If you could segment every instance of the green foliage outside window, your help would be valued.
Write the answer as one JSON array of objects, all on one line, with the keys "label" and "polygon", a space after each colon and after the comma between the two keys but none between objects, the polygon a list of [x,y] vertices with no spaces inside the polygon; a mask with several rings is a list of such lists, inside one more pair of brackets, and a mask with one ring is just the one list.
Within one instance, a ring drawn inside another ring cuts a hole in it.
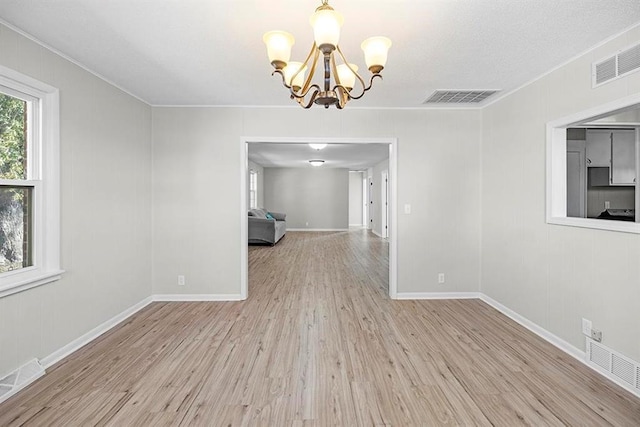
[{"label": "green foliage outside window", "polygon": [[[0,273],[25,267],[31,265],[30,247],[31,203],[32,188],[25,187],[5,185],[0,188]],[[27,102],[4,94],[0,94],[0,179],[13,180],[23,180],[27,178],[26,162],[27,152],[26,142],[27,110]]]}]

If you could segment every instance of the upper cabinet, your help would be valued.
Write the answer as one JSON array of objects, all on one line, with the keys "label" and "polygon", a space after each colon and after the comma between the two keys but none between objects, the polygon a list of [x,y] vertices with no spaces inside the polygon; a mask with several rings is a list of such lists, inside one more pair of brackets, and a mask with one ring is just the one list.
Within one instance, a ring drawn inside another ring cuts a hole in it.
[{"label": "upper cabinet", "polygon": [[636,131],[632,129],[609,130],[601,129],[588,129],[586,133],[586,161],[588,167],[604,167],[609,168],[609,185],[634,185],[636,181]]},{"label": "upper cabinet", "polygon": [[611,152],[612,160],[611,176],[612,180],[612,185],[634,185],[636,181],[636,141],[635,130],[617,130],[612,132],[612,148]]},{"label": "upper cabinet", "polygon": [[611,167],[611,130],[595,130],[589,129],[586,133],[586,149],[587,167]]}]

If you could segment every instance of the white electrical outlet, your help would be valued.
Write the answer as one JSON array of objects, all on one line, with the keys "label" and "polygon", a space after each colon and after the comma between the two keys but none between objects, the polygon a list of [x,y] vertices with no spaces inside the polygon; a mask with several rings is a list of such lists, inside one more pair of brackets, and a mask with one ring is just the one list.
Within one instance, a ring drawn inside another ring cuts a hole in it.
[{"label": "white electrical outlet", "polygon": [[590,320],[583,318],[582,319],[582,334],[591,337],[592,327],[592,323]]},{"label": "white electrical outlet", "polygon": [[309,226],[309,222],[307,222],[306,221],[305,226]]},{"label": "white electrical outlet", "polygon": [[609,209],[610,207],[610,201],[605,201],[604,203],[605,209]]},{"label": "white electrical outlet", "polygon": [[409,204],[405,204],[404,207],[404,213],[407,214],[411,214],[411,205]]},{"label": "white electrical outlet", "polygon": [[438,276],[438,283],[441,284],[445,283],[445,274],[443,273],[439,273]]},{"label": "white electrical outlet", "polygon": [[185,276],[183,275],[178,275],[177,282],[178,282],[178,286],[185,286]]}]

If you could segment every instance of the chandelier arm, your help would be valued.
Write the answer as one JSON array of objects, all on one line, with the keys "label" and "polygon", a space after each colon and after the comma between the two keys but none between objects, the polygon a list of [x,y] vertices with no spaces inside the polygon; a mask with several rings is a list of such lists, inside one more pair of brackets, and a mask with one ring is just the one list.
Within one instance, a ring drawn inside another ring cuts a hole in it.
[{"label": "chandelier arm", "polygon": [[[357,97],[353,97],[349,91],[346,91],[350,99],[358,99],[369,89],[366,89],[366,85],[363,79],[357,71],[352,68],[350,64],[341,50],[339,46],[336,46],[336,50],[337,50],[344,63],[347,67],[355,76],[358,80],[363,90],[361,95]],[[340,83],[338,80],[337,82],[339,85]],[[370,84],[369,88],[372,86]]]},{"label": "chandelier arm", "polygon": [[377,77],[381,79],[383,77],[379,74],[373,74],[371,77],[370,81],[368,86],[364,87],[362,93],[356,96],[352,95],[351,93],[347,91],[345,87],[341,85],[336,85],[333,90],[340,89],[346,91],[346,93],[349,99],[353,99],[356,100],[362,98],[367,91],[371,89],[373,82],[373,80]]},{"label": "chandelier arm", "polygon": [[272,76],[276,74],[278,74],[281,76],[283,85],[287,88],[291,90],[293,88],[287,84],[286,79],[284,73],[281,69],[276,69],[272,72]]},{"label": "chandelier arm", "polygon": [[313,55],[313,65],[308,76],[307,77],[301,89],[301,93],[305,94],[308,90],[314,74],[315,67],[317,63],[317,60],[319,52],[316,45],[315,40],[305,60],[296,73],[292,77],[292,82],[297,76],[308,64]]},{"label": "chandelier arm", "polygon": [[310,98],[307,104],[303,104],[304,99],[302,99],[298,100],[298,103],[305,109],[309,109],[313,104],[316,99],[318,94],[320,93],[320,89],[319,86],[318,86],[314,84],[310,87],[312,88],[316,87]]},{"label": "chandelier arm", "polygon": [[302,92],[306,94],[311,86],[312,81],[315,74],[316,69],[320,51],[317,48],[315,42],[314,43],[307,59],[304,64],[306,65],[313,52],[313,63],[310,69],[309,75],[307,77],[303,86]]},{"label": "chandelier arm", "polygon": [[341,85],[334,55],[331,55],[331,72],[333,73],[336,84],[333,90],[337,93],[338,102],[335,104],[338,109],[343,109],[349,99],[348,96],[348,91]]}]

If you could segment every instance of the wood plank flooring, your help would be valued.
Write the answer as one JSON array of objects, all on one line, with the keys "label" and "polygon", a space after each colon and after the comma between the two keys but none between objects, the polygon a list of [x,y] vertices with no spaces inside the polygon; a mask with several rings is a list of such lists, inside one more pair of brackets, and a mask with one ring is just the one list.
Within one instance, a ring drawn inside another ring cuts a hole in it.
[{"label": "wood plank flooring", "polygon": [[249,299],[243,302],[205,303],[154,303],[50,369],[47,375],[0,406],[0,426],[32,425],[192,426],[243,425],[288,426],[452,425],[509,426],[523,425],[640,426],[640,400],[609,382],[480,301],[476,300],[392,301],[387,297],[388,243],[361,229],[352,232],[320,233],[289,232],[275,247],[249,247],[250,280]]}]

